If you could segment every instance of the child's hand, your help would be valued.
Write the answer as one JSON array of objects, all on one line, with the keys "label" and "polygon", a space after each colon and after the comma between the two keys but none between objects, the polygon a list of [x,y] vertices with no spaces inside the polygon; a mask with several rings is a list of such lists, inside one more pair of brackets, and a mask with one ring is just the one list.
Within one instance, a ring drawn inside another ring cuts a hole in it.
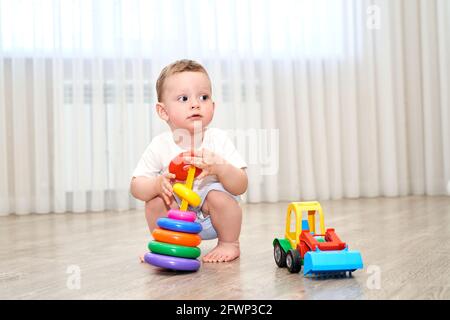
[{"label": "child's hand", "polygon": [[[193,151],[193,156],[188,156],[190,155],[183,156],[183,160],[186,164],[193,165],[199,168],[203,170],[197,177],[197,179],[201,179],[209,175],[219,175],[221,165],[228,164],[223,158],[211,151],[206,149],[199,150]],[[190,166],[185,166],[184,169],[187,170]]]},{"label": "child's hand", "polygon": [[171,179],[175,179],[176,175],[169,172],[161,175],[157,177],[157,181],[158,193],[163,199],[166,203],[168,205],[170,205],[172,201],[173,191],[172,185],[171,183]]}]

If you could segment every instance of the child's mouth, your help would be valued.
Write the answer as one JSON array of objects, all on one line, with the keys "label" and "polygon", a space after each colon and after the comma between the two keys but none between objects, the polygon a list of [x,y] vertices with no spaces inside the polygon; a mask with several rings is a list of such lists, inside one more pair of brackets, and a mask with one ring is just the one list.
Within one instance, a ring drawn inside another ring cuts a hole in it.
[{"label": "child's mouth", "polygon": [[194,115],[188,117],[188,119],[195,120],[201,119],[202,117],[202,116],[198,114],[194,114]]}]

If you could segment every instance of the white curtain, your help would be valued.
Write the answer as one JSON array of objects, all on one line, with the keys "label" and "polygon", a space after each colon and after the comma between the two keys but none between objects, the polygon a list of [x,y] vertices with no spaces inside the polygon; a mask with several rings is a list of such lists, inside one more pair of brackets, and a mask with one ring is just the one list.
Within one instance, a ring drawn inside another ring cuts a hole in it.
[{"label": "white curtain", "polygon": [[129,0],[0,0],[0,215],[15,214],[140,209],[142,204],[131,197],[128,190],[131,173],[152,137],[169,128],[156,116],[154,84],[161,68],[174,60],[184,58],[196,59],[207,67],[213,82],[213,94],[217,107],[213,125],[228,131],[249,164],[249,189],[243,200],[249,202],[386,196],[445,194],[450,187],[450,3],[446,0],[228,0],[169,0],[165,1]]}]

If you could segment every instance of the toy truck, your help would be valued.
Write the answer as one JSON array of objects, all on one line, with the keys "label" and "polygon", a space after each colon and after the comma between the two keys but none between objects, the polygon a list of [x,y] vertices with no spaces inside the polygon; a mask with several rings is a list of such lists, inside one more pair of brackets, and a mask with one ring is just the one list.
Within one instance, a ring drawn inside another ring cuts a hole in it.
[{"label": "toy truck", "polygon": [[[358,251],[350,251],[347,244],[341,241],[334,229],[330,228],[325,231],[323,211],[319,202],[313,201],[311,202],[293,202],[289,204],[286,216],[286,223],[285,238],[277,238],[273,239],[274,257],[277,266],[281,268],[286,267],[292,273],[299,273],[303,265],[305,276],[321,277],[332,276],[347,276],[347,271],[350,277],[353,271],[364,268],[361,255]],[[317,212],[320,220],[320,233],[316,235],[316,224],[315,218]],[[303,211],[308,213],[307,219],[302,220]],[[295,219],[291,219],[293,213]]]}]

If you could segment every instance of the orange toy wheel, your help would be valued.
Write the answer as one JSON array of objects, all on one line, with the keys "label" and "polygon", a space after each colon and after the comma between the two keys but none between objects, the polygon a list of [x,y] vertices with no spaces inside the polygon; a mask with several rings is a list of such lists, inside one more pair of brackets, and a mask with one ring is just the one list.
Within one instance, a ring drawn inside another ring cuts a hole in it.
[{"label": "orange toy wheel", "polygon": [[192,234],[173,231],[157,228],[153,231],[152,235],[155,240],[161,242],[169,243],[184,246],[195,247],[199,245],[201,241],[200,235],[196,234]]}]

